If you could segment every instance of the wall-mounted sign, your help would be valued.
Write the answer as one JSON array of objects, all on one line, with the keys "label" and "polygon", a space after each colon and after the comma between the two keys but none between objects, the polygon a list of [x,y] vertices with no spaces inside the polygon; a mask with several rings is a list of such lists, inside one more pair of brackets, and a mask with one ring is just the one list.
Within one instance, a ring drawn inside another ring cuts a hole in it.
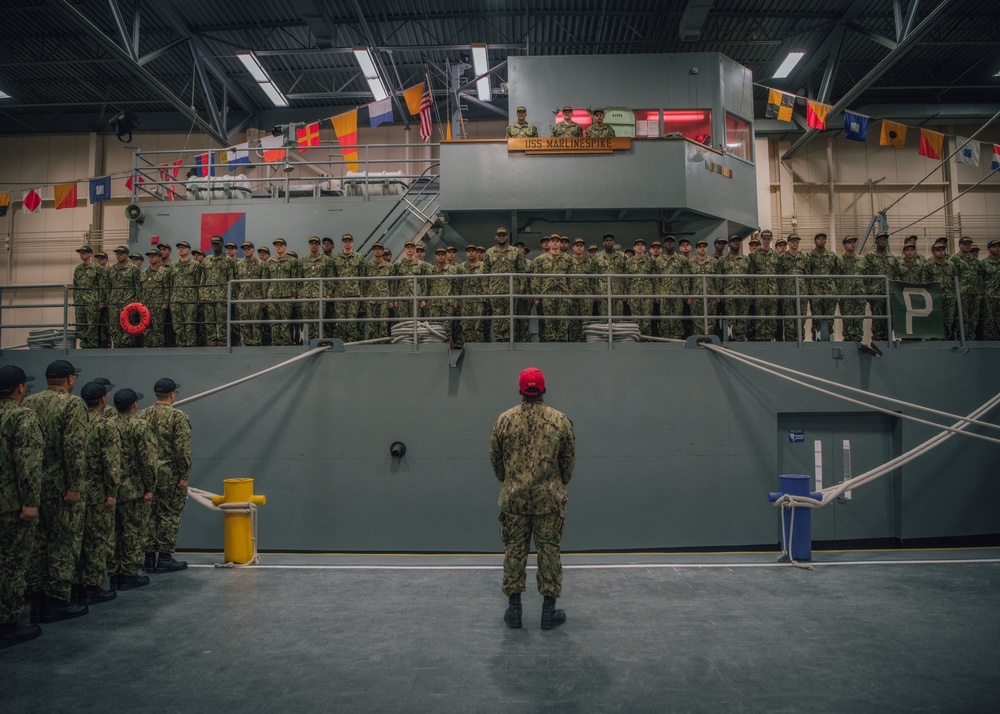
[{"label": "wall-mounted sign", "polygon": [[624,137],[606,138],[546,137],[537,137],[533,138],[507,138],[508,152],[515,152],[522,151],[528,154],[609,154],[615,151],[627,151],[631,149],[631,138]]},{"label": "wall-mounted sign", "polygon": [[805,443],[805,429],[794,429],[788,431],[788,439],[789,443]]}]

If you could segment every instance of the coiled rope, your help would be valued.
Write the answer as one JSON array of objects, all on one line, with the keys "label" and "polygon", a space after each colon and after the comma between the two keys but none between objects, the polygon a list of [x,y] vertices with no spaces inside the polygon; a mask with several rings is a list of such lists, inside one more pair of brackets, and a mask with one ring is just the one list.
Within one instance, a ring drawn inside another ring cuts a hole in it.
[{"label": "coiled rope", "polygon": [[392,344],[414,344],[414,331],[416,331],[417,343],[438,343],[450,341],[450,332],[443,323],[411,320],[404,320],[393,325],[391,329]]},{"label": "coiled rope", "polygon": [[637,341],[641,338],[638,324],[634,322],[617,322],[609,323],[605,321],[596,321],[584,323],[582,330],[586,342],[608,342],[610,333],[612,341],[616,342],[629,341]]}]

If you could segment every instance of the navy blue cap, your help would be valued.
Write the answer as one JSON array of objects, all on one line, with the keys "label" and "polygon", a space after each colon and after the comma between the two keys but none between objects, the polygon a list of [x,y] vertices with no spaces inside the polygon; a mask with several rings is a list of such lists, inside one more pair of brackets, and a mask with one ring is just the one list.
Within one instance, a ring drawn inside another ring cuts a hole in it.
[{"label": "navy blue cap", "polygon": [[154,385],[154,392],[158,394],[168,394],[177,390],[181,386],[169,378],[160,378]]},{"label": "navy blue cap", "polygon": [[59,359],[54,361],[47,366],[45,374],[46,378],[60,379],[79,374],[81,370],[73,366],[69,361]]},{"label": "navy blue cap", "polygon": [[143,395],[128,387],[117,390],[114,396],[114,405],[120,410],[125,410],[131,407],[132,404],[136,403],[143,398]]},{"label": "navy blue cap", "polygon": [[34,377],[26,375],[22,368],[12,365],[5,365],[0,368],[0,390],[7,391],[11,391],[22,384],[26,384],[34,379]]}]

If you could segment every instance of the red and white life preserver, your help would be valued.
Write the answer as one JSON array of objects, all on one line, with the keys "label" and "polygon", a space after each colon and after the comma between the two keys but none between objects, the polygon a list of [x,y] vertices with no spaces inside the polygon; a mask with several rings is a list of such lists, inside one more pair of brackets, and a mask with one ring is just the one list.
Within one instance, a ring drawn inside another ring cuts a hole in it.
[{"label": "red and white life preserver", "polygon": [[140,335],[150,326],[151,318],[149,309],[144,305],[138,302],[134,302],[127,305],[122,309],[119,319],[120,325],[125,332],[134,336]]}]

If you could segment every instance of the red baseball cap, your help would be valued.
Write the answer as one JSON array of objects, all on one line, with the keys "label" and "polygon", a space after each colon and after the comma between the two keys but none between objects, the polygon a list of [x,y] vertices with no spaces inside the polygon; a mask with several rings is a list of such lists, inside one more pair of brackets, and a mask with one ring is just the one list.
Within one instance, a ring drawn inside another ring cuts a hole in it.
[{"label": "red baseball cap", "polygon": [[545,381],[544,374],[538,368],[527,368],[521,372],[519,380],[519,390],[522,395],[535,396],[545,392]]}]

